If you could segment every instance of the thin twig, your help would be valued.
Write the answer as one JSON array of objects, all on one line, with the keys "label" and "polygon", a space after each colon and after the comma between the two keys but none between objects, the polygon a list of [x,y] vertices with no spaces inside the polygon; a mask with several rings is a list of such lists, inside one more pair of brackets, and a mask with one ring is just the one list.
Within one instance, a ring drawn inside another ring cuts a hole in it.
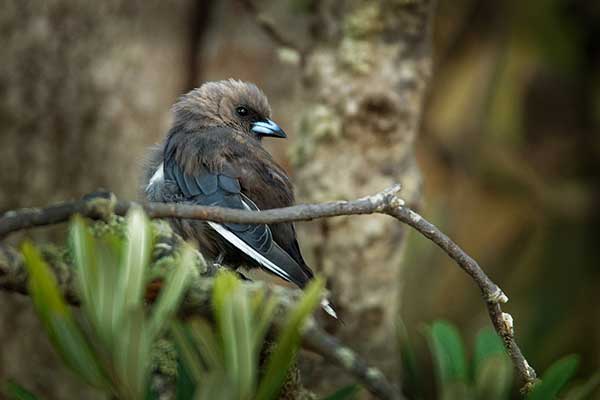
[{"label": "thin twig", "polygon": [[[142,205],[149,216],[155,218],[185,218],[234,223],[261,223],[270,224],[283,222],[302,221],[338,216],[364,214],[384,214],[389,215],[410,226],[444,250],[475,282],[481,290],[492,323],[496,331],[502,338],[506,349],[526,392],[536,380],[536,374],[524,357],[514,337],[512,317],[501,310],[500,303],[506,303],[508,299],[501,289],[492,281],[473,258],[434,225],[417,213],[405,206],[404,201],[397,196],[400,186],[395,185],[377,194],[356,200],[294,206],[257,212],[224,208],[164,203],[150,203]],[[96,198],[72,202],[40,209],[28,209],[13,211],[0,218],[0,237],[18,230],[57,223],[68,220],[72,214],[79,213],[92,218],[99,218],[114,212],[122,216],[135,202],[116,202],[112,196],[110,199]]]},{"label": "thin twig", "polygon": [[523,355],[514,337],[513,319],[511,315],[502,311],[500,304],[508,302],[508,298],[499,287],[491,280],[474,259],[434,225],[415,212],[405,207],[400,206],[396,207],[390,206],[386,213],[409,225],[436,244],[454,260],[458,266],[471,276],[481,290],[492,323],[497,333],[503,340],[504,345],[512,361],[514,367],[522,383],[522,392],[529,392],[537,378],[535,370],[529,364]]},{"label": "thin twig", "polygon": [[311,319],[307,325],[303,333],[303,347],[320,355],[331,364],[336,365],[349,372],[367,387],[372,394],[381,399],[404,399],[403,395],[390,385],[381,371],[366,364],[354,351],[340,343],[336,338],[328,334],[324,331]]},{"label": "thin twig", "polygon": [[249,14],[253,16],[259,28],[277,45],[281,47],[291,49],[297,52],[300,58],[300,64],[303,65],[307,51],[301,46],[283,35],[278,29],[275,23],[261,12],[256,5],[253,0],[239,0]]}]

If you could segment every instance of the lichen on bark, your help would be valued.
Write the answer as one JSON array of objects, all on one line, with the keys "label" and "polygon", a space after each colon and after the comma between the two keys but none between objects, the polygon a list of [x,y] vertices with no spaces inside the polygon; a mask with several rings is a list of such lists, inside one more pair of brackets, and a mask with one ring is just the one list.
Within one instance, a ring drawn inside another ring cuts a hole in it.
[{"label": "lichen on bark", "polygon": [[[299,200],[303,202],[318,202],[334,199],[352,198],[374,192],[395,182],[402,182],[403,197],[412,205],[419,200],[421,176],[415,161],[414,148],[431,60],[429,52],[429,24],[430,1],[350,0],[342,2],[334,20],[338,27],[330,30],[339,34],[317,38],[316,45],[306,57],[301,102],[310,105],[298,120],[297,142],[292,151]],[[327,276],[335,304],[339,307],[345,324],[333,327],[337,335],[391,376],[398,376],[398,361],[393,346],[401,296],[403,245],[404,230],[385,217],[371,216],[364,218],[340,218],[299,225],[302,245],[311,265],[319,272]],[[340,375],[309,362],[305,376],[310,384],[316,383],[328,390],[340,382]]]}]

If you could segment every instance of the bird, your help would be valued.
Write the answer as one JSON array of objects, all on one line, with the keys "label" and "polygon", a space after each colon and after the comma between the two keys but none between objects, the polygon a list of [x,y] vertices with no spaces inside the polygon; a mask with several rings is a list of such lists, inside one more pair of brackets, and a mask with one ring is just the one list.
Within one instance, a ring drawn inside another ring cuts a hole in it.
[{"label": "bird", "polygon": [[[271,119],[271,108],[265,94],[255,84],[233,79],[207,82],[180,97],[172,107],[173,122],[162,143],[151,150],[144,175],[145,197],[150,202],[170,202],[248,210],[262,210],[290,206],[295,203],[292,183],[286,172],[262,145],[262,138],[287,138],[285,131]],[[216,264],[239,268],[260,268],[302,289],[315,276],[302,256],[293,223],[261,224],[220,223],[186,219],[170,219],[170,223],[174,230],[185,239],[194,241],[202,254]],[[337,314],[329,300],[325,298],[321,301],[322,309],[337,320]]]}]

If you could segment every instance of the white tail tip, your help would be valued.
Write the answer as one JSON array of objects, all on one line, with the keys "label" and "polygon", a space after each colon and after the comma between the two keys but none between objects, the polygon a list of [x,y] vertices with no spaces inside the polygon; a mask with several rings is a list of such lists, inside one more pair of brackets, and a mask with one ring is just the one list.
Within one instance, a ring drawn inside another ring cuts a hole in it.
[{"label": "white tail tip", "polygon": [[336,313],[334,309],[331,305],[329,301],[327,299],[323,299],[321,302],[321,306],[324,311],[332,317],[336,319],[338,319],[337,313]]}]

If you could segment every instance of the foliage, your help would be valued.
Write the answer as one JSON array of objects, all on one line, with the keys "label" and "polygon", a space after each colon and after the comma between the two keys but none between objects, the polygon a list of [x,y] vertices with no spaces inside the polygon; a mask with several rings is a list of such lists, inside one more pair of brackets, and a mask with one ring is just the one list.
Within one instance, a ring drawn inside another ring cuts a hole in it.
[{"label": "foliage", "polygon": [[357,395],[359,391],[360,387],[357,385],[349,385],[338,390],[334,393],[324,399],[325,400],[339,400],[354,399]]},{"label": "foliage", "polygon": [[578,361],[578,356],[571,355],[556,362],[545,372],[540,383],[536,384],[531,392],[527,395],[527,400],[539,400],[556,398],[561,390],[572,377],[577,369]]},{"label": "foliage", "polygon": [[4,386],[0,394],[4,394],[8,397],[13,400],[35,400],[38,398],[34,394],[30,392],[26,389],[14,382],[8,381]]},{"label": "foliage", "polygon": [[512,369],[510,361],[506,355],[501,340],[492,329],[482,330],[477,337],[474,355],[470,365],[469,365],[461,337],[455,327],[445,321],[437,321],[429,328],[428,337],[431,350],[435,363],[438,380],[438,389],[441,399],[476,398],[495,400],[506,399],[512,382]]},{"label": "foliage", "polygon": [[[193,275],[195,252],[187,245],[173,258],[171,267],[161,275],[150,270],[151,256],[157,234],[140,208],[131,210],[120,229],[92,229],[79,217],[74,218],[70,226],[69,252],[76,270],[76,282],[81,303],[80,312],[76,313],[69,307],[51,269],[37,249],[28,242],[23,245],[22,250],[29,275],[29,289],[37,312],[54,346],[64,361],[83,381],[115,398],[124,399],[156,399],[159,395],[153,387],[154,355],[166,340],[168,346],[175,342],[175,391],[177,399],[251,399],[264,400],[276,398],[289,379],[288,372],[294,361],[303,325],[320,301],[324,285],[322,279],[316,279],[308,286],[296,305],[291,308],[275,342],[268,346],[267,335],[276,312],[281,312],[278,297],[241,283],[233,273],[221,271],[214,279],[212,300],[215,318],[214,326],[204,320],[176,321],[173,317]],[[35,400],[34,395],[15,383],[9,382],[2,391],[12,399]],[[158,280],[162,281],[160,293],[152,305],[148,305],[145,298],[147,287]],[[357,387],[347,387],[333,394],[329,399],[344,399],[354,397]]]},{"label": "foliage", "polygon": [[121,239],[110,231],[101,238],[94,238],[83,220],[77,216],[71,224],[70,237],[71,249],[76,270],[76,278],[82,303],[82,316],[77,319],[64,300],[51,271],[36,249],[29,243],[23,244],[23,253],[30,278],[29,287],[36,310],[57,350],[67,365],[87,383],[121,399],[139,399],[144,397],[148,389],[151,363],[151,346],[163,333],[167,323],[175,312],[182,297],[191,270],[193,253],[190,247],[184,247],[170,273],[164,276],[164,284],[159,297],[149,311],[144,302],[144,289],[147,283],[147,271],[153,240],[149,222],[141,209],[132,209],[126,219],[126,239]]},{"label": "foliage", "polygon": [[[289,372],[300,344],[300,335],[307,318],[318,305],[324,285],[321,279],[314,280],[294,307],[290,309],[277,339],[272,344],[268,331],[277,312],[281,312],[277,297],[243,283],[232,272],[220,272],[213,280],[214,325],[203,319],[176,321],[173,317],[192,277],[197,255],[187,244],[175,255],[171,267],[159,274],[149,269],[156,232],[140,209],[132,209],[121,229],[98,232],[89,228],[81,218],[75,217],[71,225],[69,253],[76,269],[76,281],[81,301],[81,312],[77,314],[67,305],[54,275],[38,250],[28,242],[24,244],[22,250],[30,278],[29,289],[37,312],[52,342],[66,364],[87,383],[118,399],[154,399],[159,397],[152,384],[153,354],[159,341],[175,342],[174,391],[177,399],[222,399],[263,400],[276,399],[285,386],[299,387],[296,377]],[[457,328],[446,322],[437,320],[427,329],[427,336],[437,376],[437,390],[440,399],[478,399],[501,400],[510,398],[513,378],[512,367],[500,339],[492,329],[484,329],[477,336],[470,361]],[[528,400],[553,399],[559,396],[576,371],[578,357],[569,356],[553,364],[527,396]],[[405,333],[401,329],[401,345],[406,374],[417,399],[427,392],[420,378],[421,371]],[[572,389],[563,397],[568,400],[588,399],[600,383],[599,374]],[[35,400],[36,396],[14,382],[9,382],[2,390],[11,399]],[[162,282],[160,294],[151,306],[145,303],[146,286],[158,280]],[[358,390],[358,386],[347,386],[326,398],[332,400],[353,398]]]},{"label": "foliage", "polygon": [[[475,343],[470,363],[461,336],[452,324],[441,320],[433,323],[427,330],[427,337],[437,376],[437,398],[446,400],[461,399],[509,400],[516,389],[513,385],[513,370],[511,362],[506,354],[501,338],[490,328],[482,329],[475,339]],[[573,376],[578,365],[578,356],[568,356],[554,363],[543,375],[541,382],[537,384],[527,396],[527,400],[556,399]],[[409,391],[417,398],[421,398],[427,391],[419,372],[423,370],[417,364],[405,332],[401,330],[401,346],[404,368],[408,378],[417,383],[409,387]],[[586,382],[572,388],[563,398],[567,400],[576,400],[589,399],[600,383],[600,372]]]},{"label": "foliage", "polygon": [[[82,303],[78,315],[68,306],[52,272],[38,250],[27,242],[22,250],[30,278],[29,289],[36,309],[52,342],[66,364],[87,383],[118,399],[156,399],[159,395],[153,385],[153,372],[157,370],[153,357],[160,341],[173,349],[173,380],[176,399],[248,399],[265,400],[277,398],[284,387],[298,388],[297,376],[289,373],[299,346],[302,328],[307,318],[318,305],[324,285],[321,279],[314,280],[279,328],[280,334],[274,341],[268,333],[275,314],[282,311],[277,297],[253,286],[243,285],[232,272],[220,272],[213,280],[214,323],[201,319],[177,322],[173,317],[192,277],[197,255],[187,244],[171,258],[169,269],[162,265],[159,272],[150,270],[152,250],[160,231],[153,228],[141,209],[133,209],[118,229],[90,229],[81,218],[74,218],[70,228],[69,253],[76,270],[76,281]],[[446,322],[437,320],[427,329],[427,337],[437,376],[437,391],[440,399],[478,399],[501,400],[511,398],[513,372],[501,340],[492,329],[484,329],[477,336],[470,361],[457,328]],[[578,357],[569,356],[553,364],[527,396],[527,400],[554,399],[561,393],[577,369]],[[408,342],[405,331],[401,329],[401,347],[408,392],[420,399],[427,391],[413,350]],[[588,399],[600,383],[600,374],[571,389],[564,398],[574,400]],[[10,399],[35,400],[36,396],[12,381],[2,389]],[[151,306],[145,303],[146,286],[158,280],[162,282],[160,294]],[[358,386],[347,386],[328,396],[328,400],[352,399],[357,393]]]},{"label": "foliage", "polygon": [[249,292],[232,273],[220,273],[215,280],[213,299],[217,321],[214,329],[205,320],[192,320],[187,327],[180,323],[174,323],[173,334],[186,368],[189,372],[198,388],[197,399],[276,399],[285,380],[298,348],[300,339],[300,332],[305,320],[319,303],[323,285],[321,280],[314,280],[306,290],[303,297],[291,312],[277,341],[274,345],[259,380],[258,368],[266,334],[277,306],[277,300],[273,297],[266,297],[263,292]]}]

